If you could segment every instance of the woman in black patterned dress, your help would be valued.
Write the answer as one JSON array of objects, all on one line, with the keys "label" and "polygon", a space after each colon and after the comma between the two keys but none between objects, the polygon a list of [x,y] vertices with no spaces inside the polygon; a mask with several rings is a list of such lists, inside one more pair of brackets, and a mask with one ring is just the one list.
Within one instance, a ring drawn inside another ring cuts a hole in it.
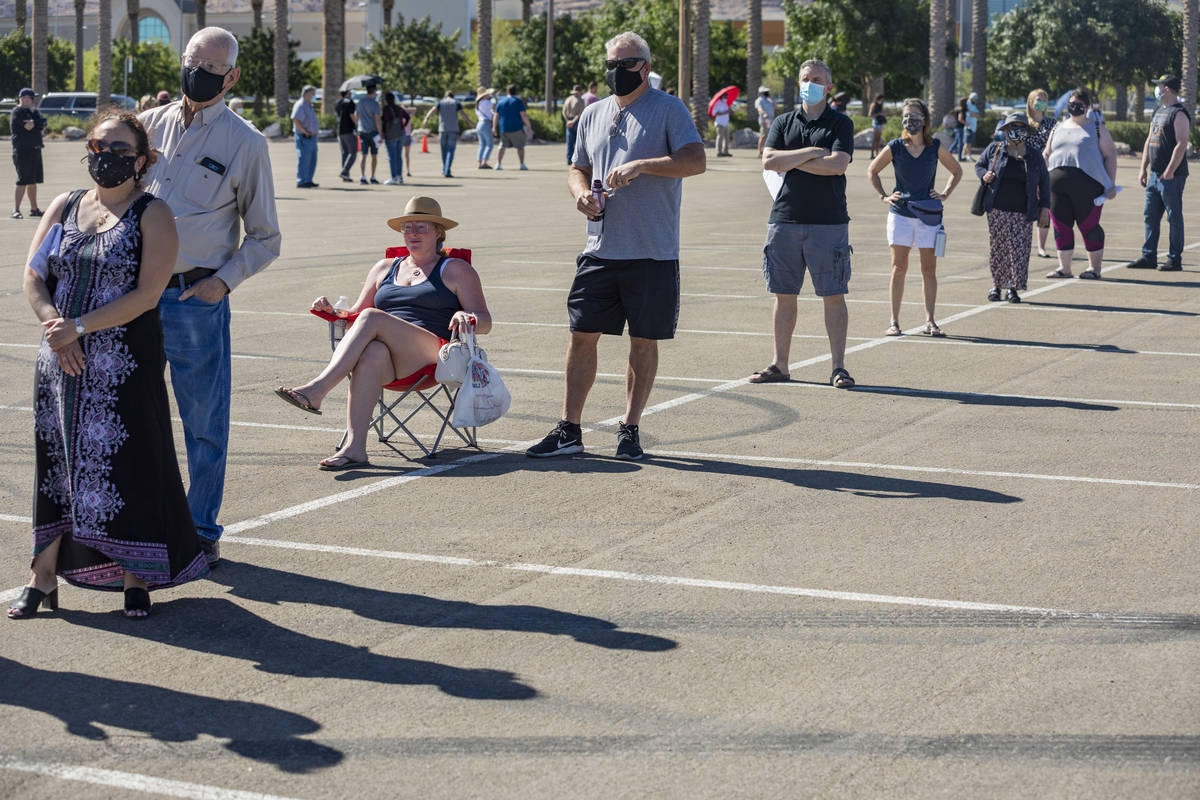
[{"label": "woman in black patterned dress", "polygon": [[57,575],[73,585],[125,593],[125,615],[135,619],[151,612],[148,590],[182,583],[207,573],[185,496],[175,452],[165,383],[162,331],[156,304],[174,269],[178,244],[173,215],[165,203],[142,191],[137,183],[154,159],[144,130],[134,115],[114,112],[100,117],[87,138],[88,168],[96,186],[56,197],[40,225],[30,249],[30,262],[54,222],[62,222],[62,239],[57,254],[49,256],[45,276],[27,267],[23,290],[45,331],[37,359],[35,394],[36,473],[31,581],[7,614],[15,620],[34,616],[41,604],[57,609]]}]

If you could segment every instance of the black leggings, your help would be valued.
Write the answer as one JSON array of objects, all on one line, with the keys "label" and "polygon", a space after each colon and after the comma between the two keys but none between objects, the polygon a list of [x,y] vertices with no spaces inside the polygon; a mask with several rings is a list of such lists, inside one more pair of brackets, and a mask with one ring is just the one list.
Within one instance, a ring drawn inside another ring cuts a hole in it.
[{"label": "black leggings", "polygon": [[1084,240],[1086,250],[1090,252],[1104,249],[1104,230],[1099,224],[1102,207],[1095,205],[1094,199],[1104,193],[1102,185],[1077,167],[1060,167],[1050,171],[1050,209],[1055,235],[1056,248],[1061,251],[1072,251],[1075,245],[1073,226],[1077,225]]}]

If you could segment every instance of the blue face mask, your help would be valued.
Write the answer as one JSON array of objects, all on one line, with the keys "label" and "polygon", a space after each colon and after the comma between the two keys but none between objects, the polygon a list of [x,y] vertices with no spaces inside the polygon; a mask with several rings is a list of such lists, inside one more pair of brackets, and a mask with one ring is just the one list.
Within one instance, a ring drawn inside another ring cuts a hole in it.
[{"label": "blue face mask", "polygon": [[814,105],[820,103],[824,97],[825,89],[824,85],[809,81],[802,81],[799,86],[801,101],[809,105]]}]

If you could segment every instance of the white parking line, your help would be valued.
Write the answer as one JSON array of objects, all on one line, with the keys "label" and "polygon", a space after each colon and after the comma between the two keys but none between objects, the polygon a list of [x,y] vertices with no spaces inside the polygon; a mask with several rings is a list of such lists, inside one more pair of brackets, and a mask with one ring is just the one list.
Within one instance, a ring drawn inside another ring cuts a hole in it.
[{"label": "white parking line", "polygon": [[102,786],[114,787],[126,790],[196,800],[290,800],[281,796],[236,790],[104,769],[43,762],[36,762],[0,755],[0,768]]}]

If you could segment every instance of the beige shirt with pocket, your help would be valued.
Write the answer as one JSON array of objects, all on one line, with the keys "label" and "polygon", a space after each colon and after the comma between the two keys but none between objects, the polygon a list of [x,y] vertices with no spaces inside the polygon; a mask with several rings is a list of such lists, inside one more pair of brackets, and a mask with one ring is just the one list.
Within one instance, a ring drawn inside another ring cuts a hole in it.
[{"label": "beige shirt with pocket", "polygon": [[231,290],[278,258],[281,242],[267,141],[249,122],[220,102],[206,108],[193,118],[191,126],[184,128],[182,101],[145,111],[138,117],[148,132],[151,147],[158,151],[158,161],[151,167],[145,179],[146,190],[166,202],[174,214],[179,235],[179,253],[174,273],[184,273],[196,267],[210,268]]}]

